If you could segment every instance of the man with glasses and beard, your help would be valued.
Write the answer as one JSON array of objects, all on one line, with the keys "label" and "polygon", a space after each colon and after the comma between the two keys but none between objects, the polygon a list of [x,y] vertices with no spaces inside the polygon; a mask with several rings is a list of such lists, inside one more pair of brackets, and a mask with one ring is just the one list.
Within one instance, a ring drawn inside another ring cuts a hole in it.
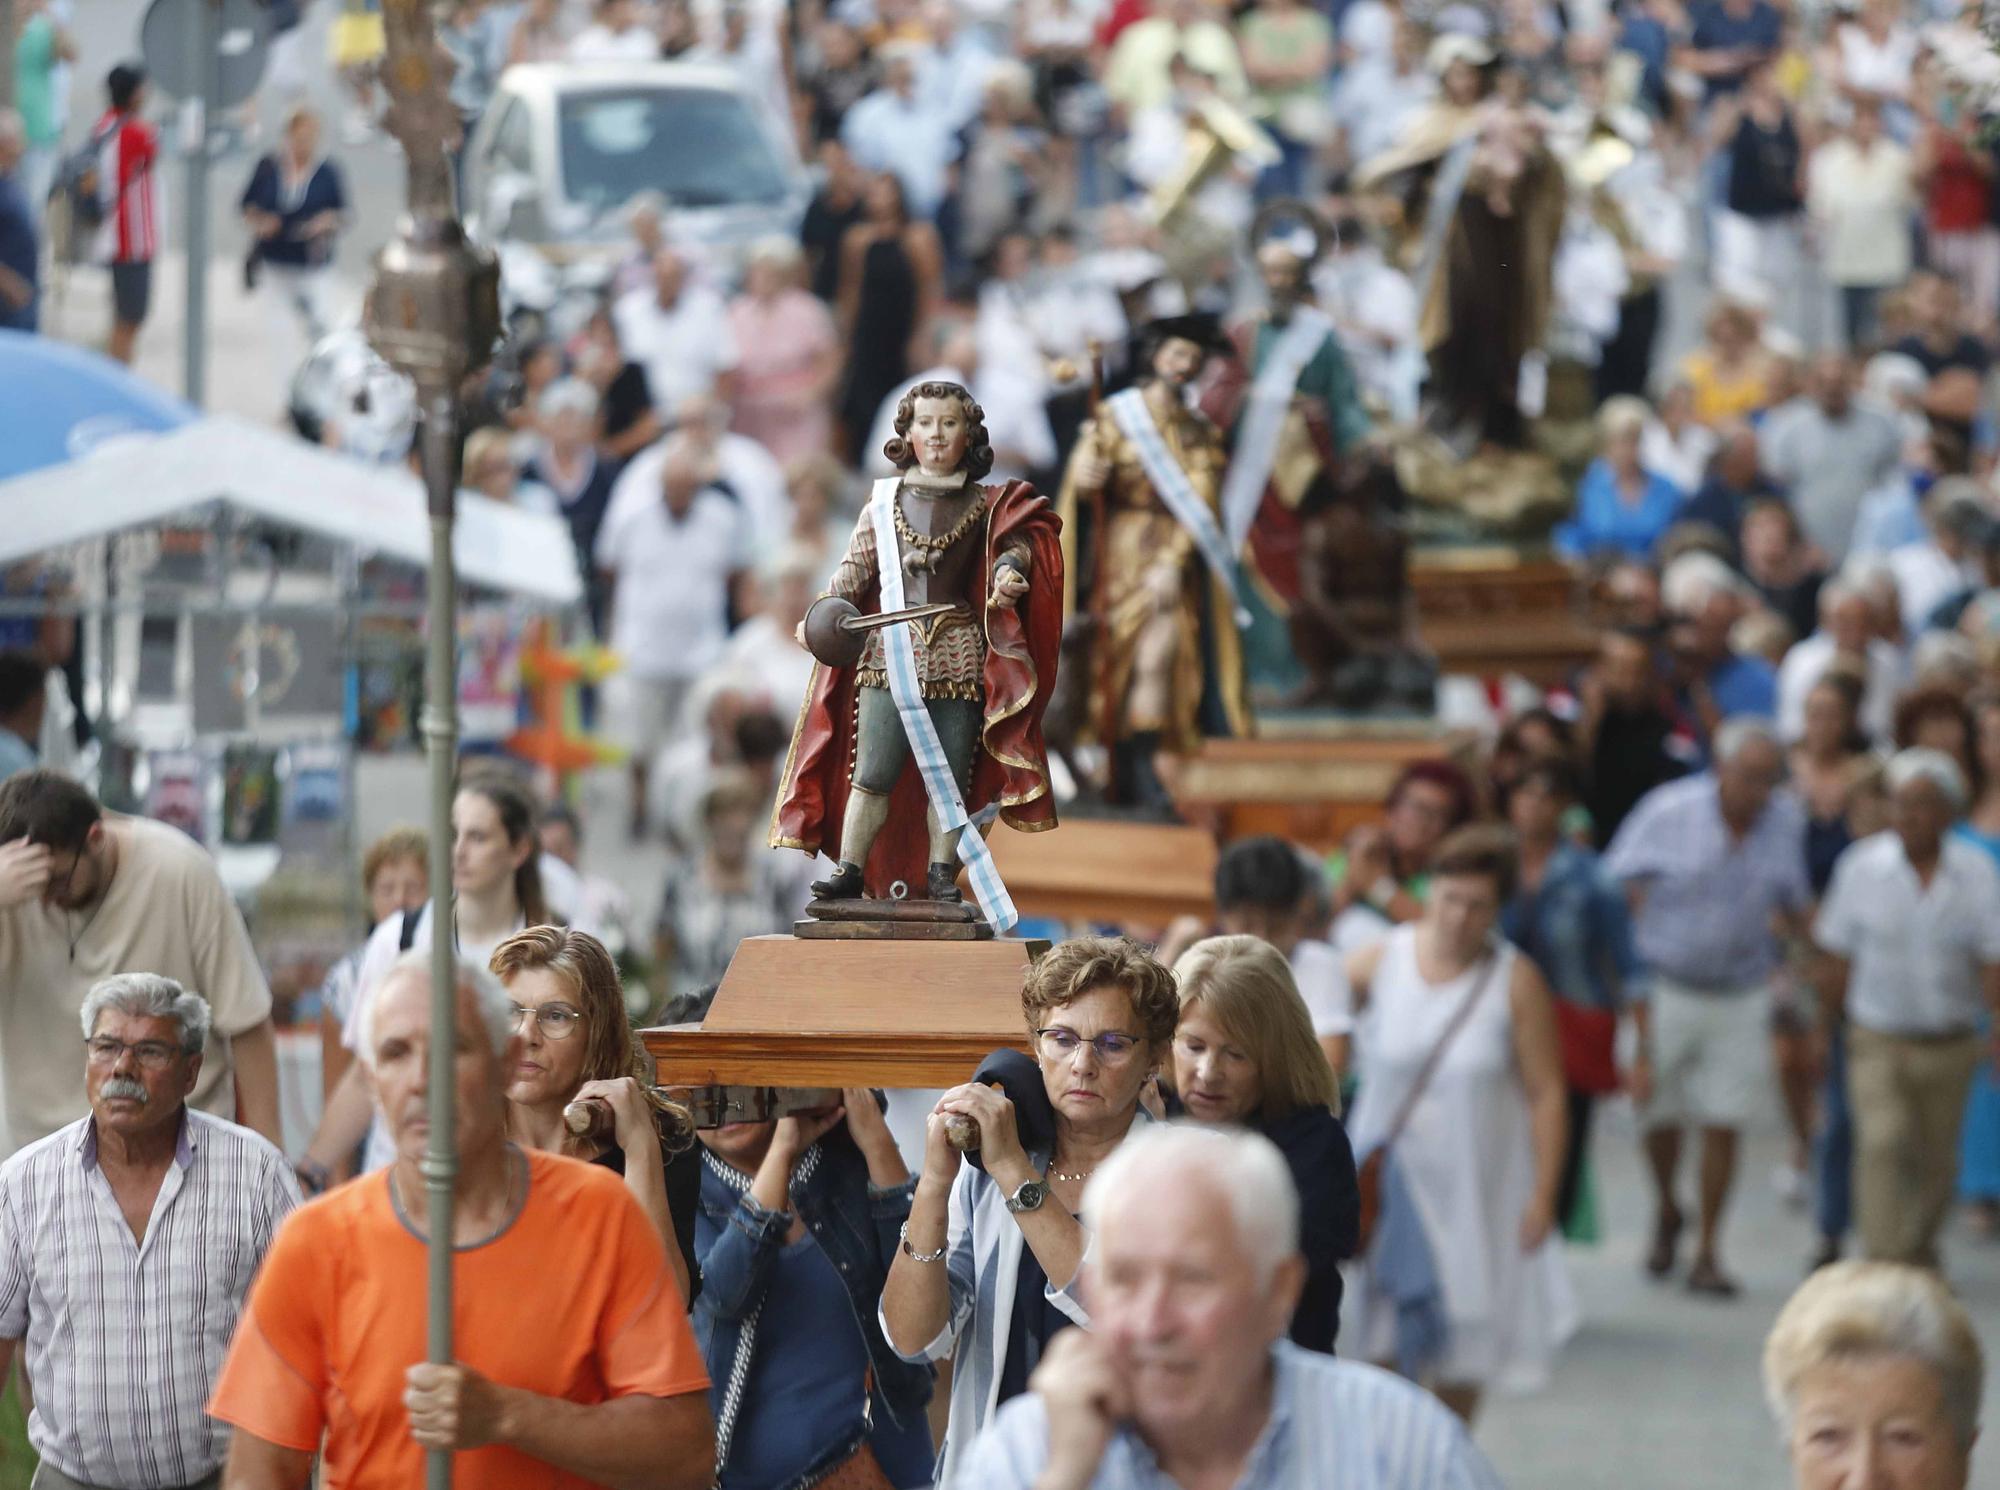
[{"label": "man with glasses and beard", "polygon": [[212,1016],[202,1024],[208,1041],[190,1093],[192,1106],[221,1117],[237,1118],[276,1143],[280,1135],[271,998],[243,922],[210,857],[184,834],[156,822],[106,813],[79,783],[52,770],[20,772],[0,786],[0,1077],[6,1096],[7,1151],[32,1143],[86,1115],[85,1094],[74,1078],[66,1032],[97,982],[131,970],[147,970],[202,991]]},{"label": "man with glasses and beard", "polygon": [[0,1374],[22,1340],[35,1409],[28,1432],[40,1459],[33,1490],[206,1490],[219,1484],[230,1431],[203,1412],[249,1287],[280,1221],[299,1203],[299,1192],[282,1152],[254,1132],[187,1107],[200,1078],[212,1014],[206,1001],[171,978],[127,972],[96,984],[82,1003],[88,1115],[30,1146],[0,1167]]}]

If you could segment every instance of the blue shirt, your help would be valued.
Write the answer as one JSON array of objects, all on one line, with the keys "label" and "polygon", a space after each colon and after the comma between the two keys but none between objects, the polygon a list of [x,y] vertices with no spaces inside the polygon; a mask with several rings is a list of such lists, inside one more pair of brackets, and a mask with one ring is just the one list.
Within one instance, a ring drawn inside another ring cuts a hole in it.
[{"label": "blue shirt", "polygon": [[1646,471],[1639,503],[1628,503],[1609,464],[1601,458],[1593,461],[1579,483],[1575,516],[1557,528],[1554,540],[1557,551],[1569,557],[1588,558],[1614,553],[1641,559],[1649,558],[1660,537],[1675,520],[1684,499],[1678,487],[1662,476]]},{"label": "blue shirt", "polygon": [[1782,949],[1771,923],[1774,911],[1802,911],[1812,900],[1805,859],[1806,815],[1797,798],[1777,791],[1748,833],[1738,840],[1723,820],[1716,776],[1705,773],[1660,786],[1646,796],[1622,824],[1605,855],[1604,868],[1620,882],[1640,884],[1645,892],[1635,922],[1636,953],[1647,970],[1702,989],[1720,992],[1760,984],[1778,967]]},{"label": "blue shirt", "polygon": [[0,781],[24,771],[36,768],[39,764],[39,757],[33,745],[11,730],[0,726]]},{"label": "blue shirt", "polygon": [[[1501,1482],[1459,1423],[1431,1394],[1378,1368],[1319,1355],[1280,1340],[1271,1350],[1275,1375],[1270,1414],[1237,1484],[1245,1490],[1500,1490]],[[953,1490],[1029,1490],[1048,1460],[1048,1422],[1041,1398],[1031,1393],[1005,1404],[973,1450]],[[1115,1432],[1090,1483],[1091,1490],[1178,1490],[1138,1434],[1128,1426]]]},{"label": "blue shirt", "polygon": [[1533,890],[1522,889],[1502,913],[1502,927],[1506,937],[1530,957],[1543,972],[1556,995],[1575,1006],[1614,1012],[1639,990],[1634,986],[1639,970],[1626,899],[1594,853],[1573,845],[1563,845],[1551,856],[1539,885]]},{"label": "blue shirt", "polygon": [[274,155],[267,155],[259,161],[241,199],[241,206],[275,214],[282,220],[278,234],[261,242],[258,256],[268,263],[301,268],[326,264],[332,255],[332,236],[308,237],[303,231],[304,224],[326,211],[341,212],[348,206],[342,175],[330,160],[321,159],[306,179],[288,184]]},{"label": "blue shirt", "polygon": [[[0,264],[25,279],[32,289],[38,285],[38,248],[33,216],[17,175],[0,175]],[[31,295],[26,306],[18,308],[0,298],[0,328],[30,332],[38,328],[38,295]]]},{"label": "blue shirt", "polygon": [[1750,716],[1767,719],[1775,718],[1777,700],[1776,669],[1761,657],[1732,655],[1714,668],[1709,675],[1708,684],[1713,699],[1723,718]]},{"label": "blue shirt", "polygon": [[[1748,14],[1740,17],[1732,14],[1720,3],[1710,3],[1695,8],[1690,43],[1694,51],[1715,51],[1750,48],[1768,55],[1775,55],[1781,39],[1782,22],[1778,11],[1764,0],[1757,0]],[[1741,86],[1748,69],[1704,79],[1704,97],[1709,100],[1736,92]]]}]

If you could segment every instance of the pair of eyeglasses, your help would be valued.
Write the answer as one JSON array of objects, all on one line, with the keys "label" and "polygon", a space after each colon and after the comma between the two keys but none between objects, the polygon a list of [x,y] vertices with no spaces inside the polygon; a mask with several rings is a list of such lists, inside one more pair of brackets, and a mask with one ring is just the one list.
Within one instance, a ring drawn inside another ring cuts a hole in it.
[{"label": "pair of eyeglasses", "polygon": [[1120,1032],[1108,1032],[1086,1040],[1075,1032],[1063,1027],[1048,1027],[1035,1030],[1038,1047],[1043,1055],[1052,1060],[1070,1060],[1086,1045],[1092,1049],[1098,1061],[1107,1066],[1117,1066],[1129,1058],[1140,1043],[1139,1037]]},{"label": "pair of eyeglasses", "polygon": [[517,1028],[527,1019],[531,1018],[544,1038],[553,1041],[567,1040],[579,1027],[583,1017],[579,1011],[563,1004],[548,1004],[533,1009],[517,1004],[510,1004],[510,1019]]},{"label": "pair of eyeglasses", "polygon": [[168,1043],[155,1041],[144,1041],[129,1043],[110,1037],[95,1037],[85,1042],[89,1060],[94,1065],[115,1066],[127,1050],[132,1053],[141,1067],[153,1070],[165,1069],[171,1063],[178,1052],[178,1047]]}]

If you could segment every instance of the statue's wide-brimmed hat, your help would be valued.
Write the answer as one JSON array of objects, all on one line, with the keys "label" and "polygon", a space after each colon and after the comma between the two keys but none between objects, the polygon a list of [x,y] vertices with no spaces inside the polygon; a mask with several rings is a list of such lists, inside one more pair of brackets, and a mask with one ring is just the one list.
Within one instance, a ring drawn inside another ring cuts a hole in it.
[{"label": "statue's wide-brimmed hat", "polygon": [[1141,342],[1148,347],[1157,347],[1170,338],[1192,341],[1207,353],[1222,353],[1231,349],[1218,317],[1205,313],[1194,313],[1154,319],[1141,329]]}]

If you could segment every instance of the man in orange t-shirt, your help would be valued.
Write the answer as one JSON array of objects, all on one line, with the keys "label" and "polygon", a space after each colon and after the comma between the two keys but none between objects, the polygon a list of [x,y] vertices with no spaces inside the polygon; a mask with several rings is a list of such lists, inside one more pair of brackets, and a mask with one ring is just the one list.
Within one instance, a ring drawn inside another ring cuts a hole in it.
[{"label": "man in orange t-shirt", "polygon": [[323,1444],[325,1490],[405,1490],[422,1483],[425,1448],[456,1450],[455,1483],[470,1490],[643,1485],[664,1490],[705,1490],[713,1481],[713,1434],[703,1362],[656,1231],[615,1175],[570,1159],[522,1151],[506,1141],[503,1077],[519,1053],[507,994],[483,969],[459,968],[454,1366],[425,1364],[425,1191],[418,1165],[426,1140],[430,1015],[429,952],[396,963],[372,1004],[360,1051],[398,1152],[389,1170],[352,1182],[294,1213],[279,1230],[248,1300],[208,1411],[236,1428],[223,1484],[234,1490],[303,1490]]}]

